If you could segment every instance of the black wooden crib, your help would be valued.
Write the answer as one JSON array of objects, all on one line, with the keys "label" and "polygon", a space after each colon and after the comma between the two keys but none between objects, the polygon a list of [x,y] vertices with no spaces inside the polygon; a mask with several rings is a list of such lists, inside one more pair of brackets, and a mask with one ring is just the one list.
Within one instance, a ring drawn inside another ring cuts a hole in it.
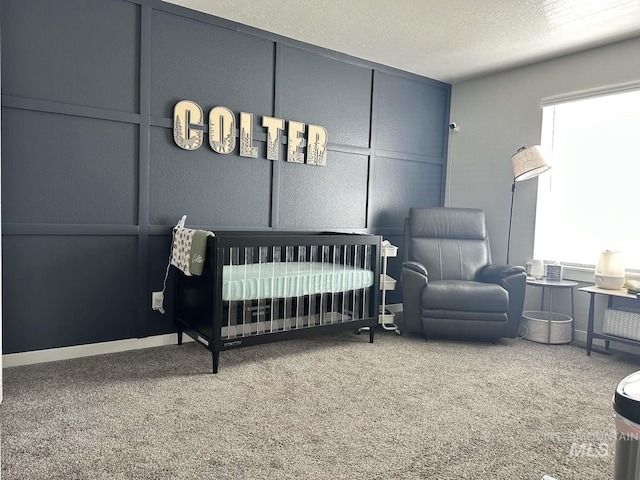
[{"label": "black wooden crib", "polygon": [[219,355],[221,351],[253,345],[312,335],[349,330],[356,332],[368,326],[369,340],[373,344],[375,326],[378,322],[378,303],[381,237],[376,235],[336,233],[260,232],[228,231],[209,237],[202,276],[186,276],[176,269],[176,289],[175,318],[179,345],[185,333],[212,352],[213,373],[218,373]]}]

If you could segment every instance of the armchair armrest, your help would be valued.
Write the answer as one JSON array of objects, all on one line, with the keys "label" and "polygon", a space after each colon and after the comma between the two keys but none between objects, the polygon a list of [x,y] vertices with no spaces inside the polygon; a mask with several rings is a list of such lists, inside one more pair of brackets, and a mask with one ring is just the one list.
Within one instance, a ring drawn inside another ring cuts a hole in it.
[{"label": "armchair armrest", "polygon": [[424,265],[418,262],[412,261],[402,263],[401,282],[403,297],[403,306],[404,326],[407,331],[413,333],[422,333],[421,306],[421,300],[423,291],[428,281],[427,271]]},{"label": "armchair armrest", "polygon": [[405,261],[407,262],[403,262],[402,268],[405,269],[415,272],[424,276],[424,277],[428,277],[427,271],[424,265],[418,262],[414,261]]},{"label": "armchair armrest", "polygon": [[517,336],[519,326],[522,315],[526,285],[526,274],[524,268],[520,266],[492,265],[488,265],[481,270],[478,275],[478,280],[487,283],[494,283],[499,285],[507,291],[509,297],[508,324],[507,329],[504,336],[513,338]]},{"label": "armchair armrest", "polygon": [[488,265],[479,272],[478,277],[479,281],[487,283],[500,283],[504,279],[512,275],[520,274],[525,272],[525,269],[521,266],[495,265]]}]

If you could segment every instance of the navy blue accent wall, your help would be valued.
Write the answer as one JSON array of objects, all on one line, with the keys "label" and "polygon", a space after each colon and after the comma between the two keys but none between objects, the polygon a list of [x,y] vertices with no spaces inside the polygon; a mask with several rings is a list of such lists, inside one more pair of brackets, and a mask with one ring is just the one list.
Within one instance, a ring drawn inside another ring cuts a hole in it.
[{"label": "navy blue accent wall", "polygon": [[[2,95],[3,353],[10,353],[154,335],[173,331],[171,316],[174,298],[170,287],[166,293],[164,316],[150,309],[151,292],[161,289],[169,251],[171,226],[185,213],[188,226],[214,230],[249,229],[365,231],[380,234],[402,248],[402,222],[411,206],[435,206],[443,204],[450,85],[153,0],[4,0],[0,3]],[[197,102],[206,113],[216,105],[253,113],[258,159],[215,154],[207,144],[192,152],[177,148],[172,139],[172,114],[175,103],[183,98]],[[264,131],[259,120],[265,115],[325,126],[329,135],[327,167],[286,163],[282,147],[279,161],[266,160]],[[401,254],[390,262],[390,274],[399,279]],[[399,289],[387,297],[390,303],[401,302]]]}]

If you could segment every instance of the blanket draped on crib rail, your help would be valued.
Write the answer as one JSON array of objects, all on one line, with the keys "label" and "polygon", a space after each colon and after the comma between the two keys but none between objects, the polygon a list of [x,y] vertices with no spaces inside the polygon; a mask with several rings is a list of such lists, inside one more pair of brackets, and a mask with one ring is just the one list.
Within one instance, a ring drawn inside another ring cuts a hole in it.
[{"label": "blanket draped on crib rail", "polygon": [[171,264],[181,270],[185,275],[190,276],[194,275],[199,276],[202,274],[206,253],[207,243],[207,237],[214,236],[213,232],[201,230],[197,230],[181,227],[175,227],[174,232],[172,245]]}]

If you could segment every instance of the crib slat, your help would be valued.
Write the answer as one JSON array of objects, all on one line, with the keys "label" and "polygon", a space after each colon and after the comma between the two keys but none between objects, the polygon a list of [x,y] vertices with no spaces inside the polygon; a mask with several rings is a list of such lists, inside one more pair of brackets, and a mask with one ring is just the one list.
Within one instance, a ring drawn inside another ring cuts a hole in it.
[{"label": "crib slat", "polygon": [[[326,303],[327,299],[327,295],[322,290],[320,297],[319,322],[320,325],[323,325],[325,321],[325,315],[327,306]],[[323,282],[325,282],[325,259],[328,254],[326,250],[327,246],[321,246],[321,254],[320,252],[321,260],[321,277]]]},{"label": "crib slat", "polygon": [[[263,334],[265,330],[264,321],[264,300],[261,298],[264,296],[264,292],[261,292],[257,301],[257,305],[256,320],[257,324],[256,329],[257,334]],[[259,258],[257,260],[258,264],[258,283],[259,289],[262,285],[263,271],[262,269],[264,261],[263,260],[263,247],[258,247],[257,253]]]},{"label": "crib slat", "polygon": [[[346,291],[345,292],[343,287],[342,300],[342,313],[345,318],[350,318],[349,309],[349,298]],[[348,262],[349,256],[349,248],[345,245],[343,252],[343,258],[342,262],[343,268],[343,279],[346,275],[346,270]]]},{"label": "crib slat", "polygon": [[251,332],[249,323],[251,318],[247,318],[248,308],[246,297],[247,295],[247,272],[248,258],[250,254],[251,247],[244,247],[244,256],[243,260],[244,270],[244,275],[242,301],[242,336],[248,336]]},{"label": "crib slat", "polygon": [[[362,311],[361,318],[367,318],[368,314],[369,288],[362,288]],[[370,270],[370,246],[366,244],[363,248],[362,269],[365,270]]]},{"label": "crib slat", "polygon": [[[277,320],[285,317],[281,309],[281,304],[279,298],[272,297],[272,332],[280,330]],[[273,257],[272,261],[275,263],[280,263],[281,259],[281,247],[273,247]],[[273,292],[275,295],[275,283],[274,286]],[[282,328],[284,329],[284,324]]]},{"label": "crib slat", "polygon": [[[338,269],[337,266],[339,260],[339,256],[340,246],[337,245],[333,247],[332,264],[332,273],[335,279],[336,278]],[[331,312],[338,312],[337,305],[337,297],[336,293],[331,293]],[[337,321],[342,321],[341,316],[342,315],[338,315]]]},{"label": "crib slat", "polygon": [[[284,328],[285,330],[289,330],[292,328],[297,328],[292,324],[293,310],[293,299],[290,297],[286,297],[284,303],[284,319],[285,317]],[[289,291],[290,285],[291,280],[288,275],[290,266],[289,267],[289,263],[293,262],[294,254],[293,247],[289,246],[285,246],[285,272],[284,287],[285,291]],[[289,319],[287,323],[287,318]]]},{"label": "crib slat", "polygon": [[[353,319],[355,320],[360,318],[359,303],[359,297],[360,299],[359,291],[353,288],[353,309],[352,307],[353,315]],[[359,246],[355,244],[354,249],[354,257],[353,266],[356,267],[358,266],[359,258]]]},{"label": "crib slat", "polygon": [[[296,329],[304,327],[304,296],[296,296],[295,315],[295,327]],[[299,246],[297,249],[297,262],[300,264],[306,261],[307,255],[305,246]],[[296,285],[295,291],[299,292],[303,289],[301,283],[305,280],[299,276],[296,276],[295,280],[292,279],[293,283],[294,281]]]},{"label": "crib slat", "polygon": [[[315,325],[315,318],[314,318],[316,302],[316,295],[309,293],[307,296],[307,313],[308,317],[307,324],[310,327]],[[318,257],[318,247],[314,245],[309,247],[309,262],[315,267],[319,260]],[[310,277],[309,281],[312,281]],[[318,273],[314,271],[313,273]]]},{"label": "crib slat", "polygon": [[[227,320],[227,338],[235,338],[237,335],[236,327],[237,323],[237,312],[238,304],[235,300],[228,303]],[[229,247],[229,265],[231,266],[239,264],[239,248],[235,247]]]}]

